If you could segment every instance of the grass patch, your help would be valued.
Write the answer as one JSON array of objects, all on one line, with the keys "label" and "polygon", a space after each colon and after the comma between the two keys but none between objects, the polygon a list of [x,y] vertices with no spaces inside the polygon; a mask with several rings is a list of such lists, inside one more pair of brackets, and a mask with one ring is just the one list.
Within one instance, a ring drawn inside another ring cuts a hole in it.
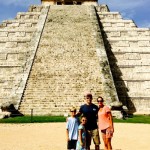
[{"label": "grass patch", "polygon": [[[10,118],[0,119],[0,123],[40,123],[55,122],[66,122],[66,117],[62,116],[32,116],[34,117],[28,116],[22,116],[20,117],[14,117]],[[124,120],[114,118],[114,122],[119,123],[141,123],[150,124],[150,116],[148,115],[134,115],[132,116],[131,116],[128,118]]]},{"label": "grass patch", "polygon": [[150,115],[132,115],[134,116],[130,116],[124,120],[120,119],[118,119],[114,118],[114,122],[119,123],[139,123],[150,124]]},{"label": "grass patch", "polygon": [[0,123],[39,123],[54,122],[65,122],[66,120],[66,118],[62,116],[32,116],[34,117],[28,116],[23,116],[19,117],[14,117],[10,118],[0,119]]}]

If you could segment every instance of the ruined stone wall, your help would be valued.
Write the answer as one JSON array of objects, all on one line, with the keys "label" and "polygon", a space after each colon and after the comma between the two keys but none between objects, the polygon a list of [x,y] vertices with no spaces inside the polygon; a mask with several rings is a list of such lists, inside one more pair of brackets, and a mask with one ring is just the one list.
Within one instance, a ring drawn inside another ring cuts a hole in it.
[{"label": "ruined stone wall", "polygon": [[102,5],[97,7],[97,11],[103,32],[103,36],[105,43],[106,48],[108,57],[113,75],[115,82],[120,101],[129,108],[132,112],[143,113],[150,113],[150,56],[150,29],[146,28],[138,28],[132,20],[124,20],[121,15],[117,12],[110,12],[106,5]]}]

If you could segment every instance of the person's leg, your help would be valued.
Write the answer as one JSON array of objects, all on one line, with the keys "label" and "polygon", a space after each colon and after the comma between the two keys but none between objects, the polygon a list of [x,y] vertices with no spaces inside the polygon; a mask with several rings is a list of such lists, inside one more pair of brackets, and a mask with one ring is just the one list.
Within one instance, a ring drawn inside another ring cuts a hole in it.
[{"label": "person's leg", "polygon": [[91,140],[91,132],[92,131],[88,130],[86,132],[86,150],[90,150]]},{"label": "person's leg", "polygon": [[95,150],[100,150],[100,149],[99,145],[95,145]]},{"label": "person's leg", "polygon": [[106,134],[106,130],[102,130],[101,132],[103,141],[104,143],[104,150],[108,150],[107,141]]},{"label": "person's leg", "polygon": [[107,149],[110,150],[112,150],[111,139],[112,138],[106,138],[107,145]]},{"label": "person's leg", "polygon": [[92,136],[95,146],[95,150],[100,150],[100,145],[99,147],[100,143],[100,140],[99,133],[98,129],[93,130],[90,132],[92,132]]},{"label": "person's leg", "polygon": [[72,150],[76,150],[76,148],[77,140],[72,140]]},{"label": "person's leg", "polygon": [[71,150],[72,146],[72,141],[70,141],[72,140],[68,141],[67,146],[67,150]]},{"label": "person's leg", "polygon": [[113,133],[109,128],[107,129],[106,130],[106,138],[107,148],[108,150],[112,150],[111,139],[113,135]]}]

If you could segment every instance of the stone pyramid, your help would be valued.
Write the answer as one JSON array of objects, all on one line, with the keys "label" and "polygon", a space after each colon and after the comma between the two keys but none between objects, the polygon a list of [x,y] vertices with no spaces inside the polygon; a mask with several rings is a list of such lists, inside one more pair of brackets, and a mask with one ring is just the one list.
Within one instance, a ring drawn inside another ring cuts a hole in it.
[{"label": "stone pyramid", "polygon": [[84,103],[83,94],[87,91],[91,91],[94,97],[93,103],[96,103],[96,97],[102,95],[108,105],[114,105],[120,101],[132,112],[143,113],[150,113],[150,96],[149,92],[150,72],[149,66],[150,46],[150,30],[146,28],[138,28],[132,20],[124,20],[118,12],[110,12],[106,5],[69,5],[50,5],[48,3],[38,6],[31,6],[28,12],[18,13],[14,20],[4,21],[0,26],[0,71],[1,69],[0,80],[1,91],[0,102],[2,108],[10,105],[14,105],[15,109],[25,115],[29,115],[33,109],[35,115],[64,115],[72,105],[78,107]]}]

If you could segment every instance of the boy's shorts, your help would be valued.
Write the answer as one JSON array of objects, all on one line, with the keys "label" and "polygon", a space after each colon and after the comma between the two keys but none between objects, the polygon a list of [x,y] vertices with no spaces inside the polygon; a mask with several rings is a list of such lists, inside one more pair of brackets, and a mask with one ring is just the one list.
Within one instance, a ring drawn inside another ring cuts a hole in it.
[{"label": "boy's shorts", "polygon": [[68,141],[67,145],[67,149],[76,149],[76,146],[77,140],[71,140],[69,141]]},{"label": "boy's shorts", "polygon": [[87,149],[91,144],[91,143],[92,138],[95,145],[100,145],[100,140],[99,133],[98,129],[93,129],[95,130],[87,130],[86,143]]}]

